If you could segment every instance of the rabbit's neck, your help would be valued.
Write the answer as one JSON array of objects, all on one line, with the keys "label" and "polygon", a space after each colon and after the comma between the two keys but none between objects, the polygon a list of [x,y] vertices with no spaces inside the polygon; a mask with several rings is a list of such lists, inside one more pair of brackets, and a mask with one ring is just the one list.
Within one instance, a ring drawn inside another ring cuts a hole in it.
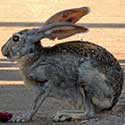
[{"label": "rabbit's neck", "polygon": [[32,55],[24,57],[18,61],[19,67],[21,71],[23,71],[27,70],[27,67],[29,67],[35,63],[33,62],[35,62],[40,58],[40,54],[36,54],[38,55]]},{"label": "rabbit's neck", "polygon": [[33,53],[30,53],[18,60],[18,63],[21,70],[27,69],[27,67],[29,67],[37,61],[40,57],[41,56],[41,52],[42,48],[40,44],[38,42],[38,45],[37,43]]}]

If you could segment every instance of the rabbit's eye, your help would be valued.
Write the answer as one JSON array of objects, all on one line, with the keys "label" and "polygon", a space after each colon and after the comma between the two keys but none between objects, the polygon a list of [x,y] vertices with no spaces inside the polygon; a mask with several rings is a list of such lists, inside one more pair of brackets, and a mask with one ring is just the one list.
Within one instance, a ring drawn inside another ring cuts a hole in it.
[{"label": "rabbit's eye", "polygon": [[19,40],[19,36],[15,36],[17,35],[13,36],[12,38],[14,42],[18,42]]}]

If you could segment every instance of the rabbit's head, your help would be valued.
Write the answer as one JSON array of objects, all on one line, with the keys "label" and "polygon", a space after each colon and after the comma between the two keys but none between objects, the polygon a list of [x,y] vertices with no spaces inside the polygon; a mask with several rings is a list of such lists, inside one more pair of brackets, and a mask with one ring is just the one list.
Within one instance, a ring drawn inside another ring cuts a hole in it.
[{"label": "rabbit's head", "polygon": [[2,51],[3,55],[9,57],[7,58],[15,59],[19,59],[28,55],[33,55],[39,53],[42,48],[40,44],[41,39],[46,38],[53,40],[57,38],[58,39],[63,39],[75,34],[88,31],[88,29],[82,26],[79,26],[75,24],[74,23],[79,20],[82,16],[86,15],[89,11],[89,8],[85,7],[81,7],[83,8],[78,8],[61,11],[62,12],[57,13],[50,18],[44,23],[42,27],[34,29],[26,29],[13,34],[7,42],[2,48]]},{"label": "rabbit's head", "polygon": [[[38,29],[32,29],[30,30],[27,29],[23,30],[19,32],[13,34],[2,48],[2,51],[3,55],[11,59],[20,59],[22,57],[29,55],[31,55],[38,51],[38,49],[40,49],[39,45],[40,43],[39,41],[35,40],[35,36],[37,32]],[[40,40],[39,38],[38,40]]]}]

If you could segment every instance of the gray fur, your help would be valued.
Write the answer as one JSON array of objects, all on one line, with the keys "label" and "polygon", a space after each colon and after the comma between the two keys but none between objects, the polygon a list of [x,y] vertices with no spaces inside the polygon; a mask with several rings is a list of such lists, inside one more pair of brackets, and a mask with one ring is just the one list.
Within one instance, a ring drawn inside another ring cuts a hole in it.
[{"label": "gray fur", "polygon": [[[31,120],[34,115],[38,110],[41,104],[42,104],[46,97],[64,98],[67,100],[71,100],[75,104],[77,108],[83,108],[85,112],[84,114],[80,114],[76,113],[78,117],[79,116],[87,118],[90,118],[95,116],[97,110],[103,110],[112,108],[116,103],[121,93],[122,88],[123,84],[123,72],[119,64],[112,54],[103,48],[99,46],[89,42],[85,41],[76,41],[68,42],[56,45],[51,48],[45,48],[41,46],[40,41],[43,37],[52,38],[62,38],[62,36],[68,37],[70,33],[64,35],[61,31],[61,37],[59,31],[56,37],[55,33],[53,36],[55,26],[62,29],[68,27],[71,31],[71,35],[81,32],[81,26],[79,32],[79,26],[77,27],[76,25],[68,23],[64,23],[63,26],[60,24],[44,27],[44,30],[38,29],[24,30],[14,34],[2,48],[2,52],[4,56],[6,56],[11,59],[17,60],[24,79],[25,84],[30,84],[38,88],[38,93],[35,100],[30,112],[28,115],[24,115],[16,118],[16,122],[23,122]],[[73,115],[77,111],[73,112],[68,112],[60,113],[65,115],[65,121],[68,115],[70,116]],[[19,36],[19,40],[15,42],[12,37],[15,35]],[[60,115],[58,114],[55,118],[56,121],[60,121]],[[75,28],[77,29],[73,32],[70,28]],[[48,34],[49,32],[49,36],[46,35],[46,30]],[[42,99],[40,100],[41,95]]]}]

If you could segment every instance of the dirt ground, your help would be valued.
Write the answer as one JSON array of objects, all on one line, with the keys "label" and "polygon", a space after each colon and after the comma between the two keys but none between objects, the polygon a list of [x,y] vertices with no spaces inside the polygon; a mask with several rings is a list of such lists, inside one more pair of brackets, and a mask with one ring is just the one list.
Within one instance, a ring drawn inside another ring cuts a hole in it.
[{"label": "dirt ground", "polygon": [[[78,22],[81,25],[87,26],[90,30],[88,33],[84,34],[76,35],[65,40],[75,40],[74,39],[78,40],[82,39],[87,40],[100,45],[112,52],[115,57],[123,64],[125,64],[125,13],[124,15],[125,7],[125,0],[107,0],[103,1],[97,0],[74,0],[70,1],[64,0],[21,0],[22,1],[16,0],[1,0],[0,3],[0,49],[7,40],[11,35],[13,33],[23,29],[41,26],[45,21],[45,20],[56,12],[64,9],[80,7],[85,6],[90,6],[91,10],[90,14],[85,17]],[[23,83],[22,79],[18,71],[18,68],[15,63],[11,63],[10,61],[5,60],[0,51],[0,111],[8,111],[13,112],[14,116],[24,112],[27,110],[29,106],[32,101],[33,94],[30,88],[25,87]],[[51,118],[52,114],[58,110],[69,108],[71,107],[65,103],[64,100],[62,101],[49,98],[43,105],[37,115],[32,122],[24,123],[24,125],[82,125],[80,124],[89,125],[121,125],[125,124],[125,85],[124,85],[122,93],[118,103],[111,112],[106,112],[103,114],[99,114],[96,119],[88,120],[90,121],[85,121],[65,123],[52,123]],[[42,44],[47,45],[55,44],[55,41],[48,41],[44,40]],[[10,124],[16,125],[16,123],[4,123],[4,125],[12,125]]]}]

